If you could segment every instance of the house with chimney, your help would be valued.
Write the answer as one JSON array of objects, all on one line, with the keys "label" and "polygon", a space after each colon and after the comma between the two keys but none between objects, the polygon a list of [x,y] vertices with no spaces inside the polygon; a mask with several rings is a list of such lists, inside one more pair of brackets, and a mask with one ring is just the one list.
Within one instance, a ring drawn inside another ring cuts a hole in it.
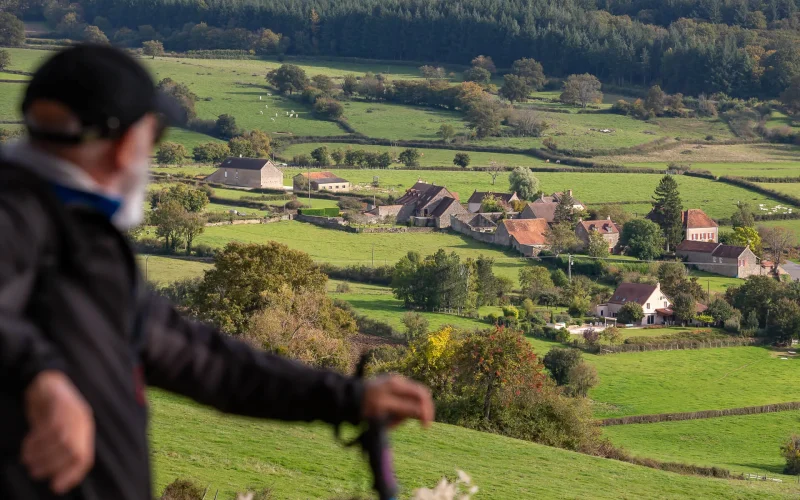
[{"label": "house with chimney", "polygon": [[450,226],[450,219],[451,215],[467,214],[467,210],[461,205],[457,194],[450,191],[445,187],[418,181],[402,196],[396,200],[396,204],[401,206],[396,215],[397,222],[401,224],[411,223],[416,226],[424,227],[429,226],[442,228]]},{"label": "house with chimney", "polygon": [[[610,300],[595,307],[595,316],[602,318],[616,319],[619,312],[626,303],[633,302],[639,304],[642,308],[644,315],[640,323],[633,324],[636,326],[661,325],[674,324],[675,318],[671,300],[662,291],[659,283],[654,284],[640,283],[621,283],[613,293]],[[707,310],[707,306],[696,301],[695,312],[699,314]],[[696,323],[695,319],[690,323]]]},{"label": "house with chimney", "polygon": [[600,234],[609,246],[609,251],[613,253],[617,250],[619,243],[620,235],[620,231],[616,224],[609,218],[602,220],[586,220],[580,219],[576,227],[575,232],[577,238],[581,249],[587,248],[589,244],[591,234],[596,233]]},{"label": "house with chimney", "polygon": [[491,196],[497,199],[500,204],[510,213],[512,210],[511,202],[519,200],[516,192],[512,193],[505,193],[483,192],[474,191],[468,200],[467,205],[467,210],[471,213],[476,213],[481,212],[481,207],[485,198]]},{"label": "house with chimney", "polygon": [[709,241],[696,241],[687,239],[681,242],[676,248],[676,254],[698,269],[712,273],[737,278],[745,278],[755,275],[768,274],[759,262],[757,257],[749,247],[726,245]]},{"label": "house with chimney", "polygon": [[707,215],[703,210],[697,209],[689,209],[682,212],[681,216],[682,220],[685,240],[718,243],[718,233],[719,229],[718,224]]},{"label": "house with chimney", "polygon": [[530,257],[538,255],[542,250],[548,248],[547,233],[549,226],[546,220],[542,219],[503,219],[498,222],[496,230],[494,234],[494,243],[499,245],[511,247],[526,257]]}]

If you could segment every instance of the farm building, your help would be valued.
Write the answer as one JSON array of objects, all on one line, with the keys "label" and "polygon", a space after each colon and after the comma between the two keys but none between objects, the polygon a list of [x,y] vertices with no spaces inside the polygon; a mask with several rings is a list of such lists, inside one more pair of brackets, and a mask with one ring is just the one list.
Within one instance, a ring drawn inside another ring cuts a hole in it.
[{"label": "farm building", "polygon": [[700,209],[689,209],[682,212],[681,216],[686,240],[695,241],[718,242],[718,224]]},{"label": "farm building", "polygon": [[548,247],[546,234],[549,227],[545,219],[504,219],[499,221],[494,237],[494,243],[505,246],[510,246],[527,257],[538,255],[539,252]]},{"label": "farm building", "polygon": [[576,227],[575,232],[580,244],[581,248],[586,248],[589,243],[589,235],[593,232],[597,232],[602,235],[604,239],[608,242],[609,250],[613,253],[618,246],[620,235],[619,229],[613,221],[609,218],[605,220],[580,220]]},{"label": "farm building", "polygon": [[487,196],[493,196],[509,211],[511,211],[511,202],[519,200],[516,192],[512,193],[504,193],[482,192],[474,191],[467,203],[467,208],[469,212],[474,213],[480,212],[483,201]]},{"label": "farm building", "polygon": [[206,181],[216,183],[253,188],[283,189],[283,173],[269,159],[243,158],[229,157],[223,161],[215,172],[206,177]]},{"label": "farm building", "polygon": [[676,248],[676,254],[701,270],[730,277],[745,278],[755,275],[766,274],[764,267],[759,264],[758,259],[752,251],[747,247],[736,246],[704,241],[693,241],[688,239],[681,242]]},{"label": "farm building", "polygon": [[[553,223],[556,209],[559,203],[564,196],[564,192],[556,192],[549,196],[542,196],[534,201],[527,204],[526,208],[519,214],[519,219],[530,219],[543,218],[549,223]],[[573,210],[581,212],[585,210],[585,205],[573,197]],[[572,198],[572,190],[568,190],[567,193]]]},{"label": "farm building", "polygon": [[418,181],[401,197],[395,202],[402,206],[397,215],[397,222],[402,224],[411,221],[417,226],[449,227],[450,215],[455,215],[467,213],[458,200],[457,194],[451,192],[444,187]]},{"label": "farm building", "polygon": [[368,215],[375,217],[375,219],[380,221],[384,221],[388,218],[392,217],[396,217],[402,208],[402,205],[384,205],[375,207],[365,213]]},{"label": "farm building", "polygon": [[293,177],[293,188],[294,192],[308,190],[310,181],[311,191],[349,192],[351,189],[351,182],[337,176],[331,172],[326,171],[320,172],[301,173]]}]

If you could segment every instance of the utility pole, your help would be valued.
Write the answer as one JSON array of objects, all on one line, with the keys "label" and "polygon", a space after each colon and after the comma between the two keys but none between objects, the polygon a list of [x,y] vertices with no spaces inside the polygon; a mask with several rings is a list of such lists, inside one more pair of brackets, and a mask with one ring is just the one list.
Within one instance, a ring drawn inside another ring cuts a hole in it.
[{"label": "utility pole", "polygon": [[708,279],[707,282],[707,297],[710,302],[710,279]]},{"label": "utility pole", "polygon": [[568,277],[570,284],[571,282],[571,270],[573,263],[573,256],[570,254],[568,254]]},{"label": "utility pole", "polygon": [[308,184],[308,197],[310,203],[311,197],[311,180],[310,163],[308,166],[308,180],[307,178]]},{"label": "utility pole", "polygon": [[373,242],[372,247],[372,265],[373,269],[375,267],[374,260],[374,253],[375,245]]}]

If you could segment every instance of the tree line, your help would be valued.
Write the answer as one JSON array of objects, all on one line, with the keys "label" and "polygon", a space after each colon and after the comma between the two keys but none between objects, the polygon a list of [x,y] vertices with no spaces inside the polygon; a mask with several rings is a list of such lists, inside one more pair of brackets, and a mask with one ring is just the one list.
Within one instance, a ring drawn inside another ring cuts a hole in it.
[{"label": "tree line", "polygon": [[[321,55],[466,64],[478,53],[494,57],[499,67],[509,68],[514,60],[530,56],[540,61],[548,74],[559,76],[588,73],[618,84],[660,82],[666,91],[690,94],[721,92],[735,96],[778,95],[800,71],[796,32],[800,23],[796,0],[719,0],[669,2],[667,7],[648,0],[633,2],[607,2],[612,13],[580,0],[565,0],[556,6],[546,0],[440,1],[362,0],[345,4],[333,0],[249,1],[119,1],[99,0],[77,4],[35,4],[19,0],[9,9],[23,16],[44,16],[52,27],[68,31],[82,38],[87,27],[95,27],[117,43],[139,46],[147,40],[161,40],[167,50],[236,49],[261,54]],[[627,16],[638,6],[636,19]]]}]

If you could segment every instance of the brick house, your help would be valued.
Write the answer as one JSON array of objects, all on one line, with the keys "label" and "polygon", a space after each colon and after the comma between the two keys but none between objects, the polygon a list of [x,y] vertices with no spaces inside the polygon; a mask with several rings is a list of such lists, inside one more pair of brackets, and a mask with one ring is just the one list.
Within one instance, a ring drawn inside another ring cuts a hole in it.
[{"label": "brick house", "polygon": [[337,176],[331,172],[327,171],[319,172],[301,173],[293,177],[293,188],[295,192],[307,190],[310,181],[311,191],[350,192],[351,189],[351,182]]},{"label": "brick house", "polygon": [[283,189],[283,172],[276,167],[270,160],[266,159],[229,157],[223,161],[215,172],[205,178],[207,182],[217,183],[243,187],[256,188]]},{"label": "brick house", "polygon": [[759,265],[757,256],[747,247],[736,246],[702,241],[683,240],[676,248],[676,254],[698,269],[712,273],[737,278],[745,278],[755,275],[765,274],[763,266]]},{"label": "brick house", "polygon": [[718,242],[718,233],[719,229],[718,224],[700,209],[688,209],[681,213],[684,232],[686,240],[695,241]]},{"label": "brick house", "polygon": [[[409,188],[403,196],[396,200],[396,204],[403,205],[397,215],[397,222],[403,224],[415,219],[427,219],[424,221],[414,221],[414,225],[434,225],[432,217],[434,212],[438,206],[445,198],[449,198],[458,202],[458,198],[457,194],[451,192],[444,187],[419,181]],[[453,201],[447,201],[448,205]]]},{"label": "brick house", "polygon": [[504,219],[499,221],[494,236],[494,243],[499,245],[510,246],[522,254],[527,257],[538,255],[540,251],[548,247],[546,234],[549,228],[546,220],[542,219]]},{"label": "brick house", "polygon": [[467,210],[472,213],[476,213],[480,212],[483,201],[487,196],[493,196],[509,211],[511,211],[511,202],[519,200],[516,192],[512,193],[504,193],[482,192],[474,191],[468,200],[467,205]]},{"label": "brick house", "polygon": [[618,226],[609,218],[605,220],[580,220],[576,227],[575,233],[581,248],[586,248],[589,244],[589,235],[593,232],[598,232],[609,245],[609,251],[613,253],[616,249],[618,245],[620,236],[620,232]]}]

